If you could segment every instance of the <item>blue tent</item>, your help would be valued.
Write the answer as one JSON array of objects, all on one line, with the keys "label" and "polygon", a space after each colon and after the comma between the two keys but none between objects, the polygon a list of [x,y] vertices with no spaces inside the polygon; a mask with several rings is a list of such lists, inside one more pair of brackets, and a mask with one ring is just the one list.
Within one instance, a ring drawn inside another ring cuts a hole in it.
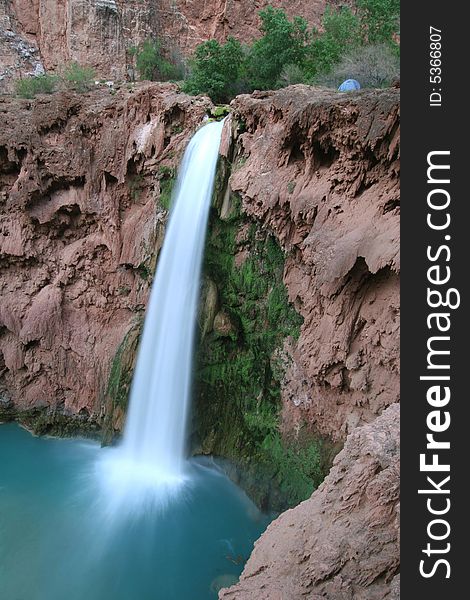
[{"label": "blue tent", "polygon": [[345,81],[339,86],[338,91],[343,92],[354,91],[362,89],[359,83],[359,82],[353,79],[349,79]]}]

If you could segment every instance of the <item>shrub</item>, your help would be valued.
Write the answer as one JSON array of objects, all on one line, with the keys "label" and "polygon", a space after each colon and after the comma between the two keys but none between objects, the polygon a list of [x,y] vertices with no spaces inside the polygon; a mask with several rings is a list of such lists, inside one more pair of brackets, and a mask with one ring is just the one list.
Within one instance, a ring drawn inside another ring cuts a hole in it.
[{"label": "shrub", "polygon": [[350,78],[355,79],[360,83],[363,88],[379,88],[389,86],[393,79],[399,76],[400,70],[399,58],[389,44],[382,43],[368,46],[364,46],[353,50],[347,55],[333,68],[329,74],[317,78],[318,83],[336,88],[345,80]]},{"label": "shrub", "polygon": [[160,81],[166,81],[182,77],[183,73],[182,65],[177,66],[163,57],[160,43],[156,40],[147,40],[140,46],[131,48],[131,53],[135,55],[136,59],[136,67],[141,80]]},{"label": "shrub", "polygon": [[295,17],[291,22],[284,11],[270,6],[260,12],[262,37],[254,42],[249,53],[247,69],[250,81],[254,88],[268,89],[275,87],[280,77],[281,72],[286,65],[302,65],[305,59],[310,38],[307,21],[301,17]]},{"label": "shrub", "polygon": [[277,83],[277,87],[286,87],[290,85],[298,84],[303,83],[307,83],[307,79],[305,74],[303,70],[299,65],[295,64],[286,64],[282,69],[281,73]]},{"label": "shrub", "polygon": [[83,93],[89,90],[93,85],[96,76],[93,67],[83,66],[76,62],[71,62],[65,69],[62,76],[66,86],[80,93]]},{"label": "shrub", "polygon": [[38,94],[50,94],[54,92],[57,86],[58,80],[57,76],[45,74],[37,76],[28,77],[15,81],[15,88],[16,92],[19,97],[31,99],[35,97]]},{"label": "shrub", "polygon": [[215,40],[210,40],[198,45],[190,63],[191,73],[183,88],[188,94],[208,94],[214,102],[219,103],[229,100],[240,89],[245,56],[243,49],[239,41],[230,36],[225,43],[221,44]]}]

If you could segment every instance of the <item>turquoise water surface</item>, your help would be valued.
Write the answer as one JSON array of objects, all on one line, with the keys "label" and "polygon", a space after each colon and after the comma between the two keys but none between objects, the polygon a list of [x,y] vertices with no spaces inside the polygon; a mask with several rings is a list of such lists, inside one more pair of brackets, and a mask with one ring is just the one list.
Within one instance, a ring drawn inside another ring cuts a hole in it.
[{"label": "turquoise water surface", "polygon": [[146,506],[131,510],[124,496],[120,504],[113,503],[110,490],[103,493],[96,465],[103,453],[113,451],[88,441],[34,437],[16,425],[0,425],[0,600],[208,600],[217,598],[218,587],[232,584],[240,573],[253,545],[270,520],[209,460],[191,461],[187,484],[160,506]]}]

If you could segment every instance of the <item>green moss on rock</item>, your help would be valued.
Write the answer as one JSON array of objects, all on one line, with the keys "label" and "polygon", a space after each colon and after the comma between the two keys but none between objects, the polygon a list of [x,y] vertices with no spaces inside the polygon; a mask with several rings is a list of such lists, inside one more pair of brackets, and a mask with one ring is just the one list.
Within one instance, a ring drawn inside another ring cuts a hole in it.
[{"label": "green moss on rock", "polygon": [[231,111],[230,106],[226,104],[221,104],[223,105],[217,105],[212,108],[210,112],[211,117],[215,120],[220,120],[226,117]]},{"label": "green moss on rock", "polygon": [[91,417],[87,414],[69,415],[64,414],[60,410],[46,407],[35,408],[27,410],[18,410],[14,407],[4,410],[0,410],[0,423],[12,421],[16,421],[35,435],[45,435],[61,437],[86,437],[98,440],[101,436],[101,432],[99,424],[95,418]]},{"label": "green moss on rock", "polygon": [[273,357],[282,347],[286,337],[298,338],[302,318],[288,302],[287,292],[283,283],[284,255],[276,240],[240,214],[239,210],[230,220],[221,221],[213,209],[206,252],[205,267],[207,276],[217,284],[221,309],[236,326],[237,336],[219,336],[214,332],[203,338],[199,352],[196,380],[196,434],[201,452],[214,454],[233,460],[244,474],[242,484],[261,506],[280,509],[295,504],[309,496],[323,478],[322,452],[319,442],[311,439],[301,442],[288,442],[282,439],[279,429],[280,391],[281,368],[273,368]]},{"label": "green moss on rock", "polygon": [[168,211],[171,207],[171,203],[174,186],[176,182],[176,171],[174,167],[167,166],[162,164],[159,168],[157,177],[158,177],[160,184],[160,195],[158,201],[161,207]]},{"label": "green moss on rock", "polygon": [[117,350],[112,362],[105,397],[105,402],[106,412],[103,427],[103,434],[102,441],[105,445],[111,443],[116,433],[121,431],[123,426],[137,353],[138,345],[143,322],[142,317],[138,317],[135,322],[127,332]]}]

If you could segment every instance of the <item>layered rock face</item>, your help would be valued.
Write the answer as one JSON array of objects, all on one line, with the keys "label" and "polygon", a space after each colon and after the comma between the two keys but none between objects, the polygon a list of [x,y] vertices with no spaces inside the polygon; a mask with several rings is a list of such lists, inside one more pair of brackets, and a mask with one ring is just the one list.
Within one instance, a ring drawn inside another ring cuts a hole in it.
[{"label": "layered rock face", "polygon": [[34,73],[30,60],[25,60],[25,47],[29,48],[30,54],[39,60],[43,69],[57,71],[72,61],[95,68],[98,76],[122,80],[128,78],[130,61],[129,48],[147,38],[155,31],[157,22],[152,2],[103,0],[12,0],[2,0],[1,10],[4,14],[0,28],[0,63],[4,75],[0,90],[5,91],[11,89],[14,79]]},{"label": "layered rock face", "polygon": [[307,86],[293,86],[283,90],[237,97],[233,104],[236,127],[236,157],[230,183],[231,190],[241,197],[243,210],[275,235],[286,252],[284,279],[291,302],[304,318],[299,340],[286,342],[284,349],[288,366],[281,384],[284,429],[292,432],[304,422],[317,432],[336,441],[343,440],[356,426],[373,420],[388,406],[398,401],[399,390],[399,96],[397,89],[351,96],[316,90]]},{"label": "layered rock face", "polygon": [[[130,48],[151,37],[158,37],[167,53],[176,61],[191,54],[197,44],[211,38],[223,40],[231,34],[244,42],[250,42],[259,35],[259,10],[267,6],[268,0],[260,0],[254,3],[246,0],[206,0],[202,2],[191,0],[74,0],[0,0],[0,91],[9,90],[13,79],[34,72],[40,63],[46,70],[56,70],[72,60],[94,67],[99,77],[122,80],[134,76]],[[299,0],[280,1],[274,0],[271,4],[286,9],[291,16],[302,15],[313,25],[319,25],[326,6],[326,0],[316,0],[306,3]]]},{"label": "layered rock face", "polygon": [[[98,91],[84,96],[60,94],[32,102],[4,99],[0,104],[0,109],[10,122],[8,128],[3,128],[0,137],[0,394],[15,412],[33,409],[51,409],[58,414],[82,416],[85,422],[100,423],[114,415],[109,378],[113,358],[127,334],[141,324],[167,212],[160,202],[169,194],[170,178],[188,139],[211,105],[207,99],[195,99],[178,93],[174,85],[142,85],[136,91],[122,90],[116,96]],[[117,430],[121,427],[122,412],[115,415]]]},{"label": "layered rock face", "polygon": [[232,35],[244,43],[251,43],[259,34],[259,22],[258,12],[269,4],[277,8],[282,8],[292,17],[297,15],[302,16],[312,25],[320,25],[323,14],[327,5],[340,6],[340,0],[329,2],[325,0],[313,0],[306,2],[299,0],[258,0],[251,2],[244,0],[205,0],[198,2],[191,0],[163,0],[157,12],[157,18],[164,36],[171,40],[175,35],[178,40],[178,44],[184,55],[190,54],[194,49],[196,45],[210,38],[223,40]]},{"label": "layered rock face", "polygon": [[329,475],[310,499],[287,511],[272,523],[258,541],[237,585],[220,592],[219,597],[224,600],[297,600],[303,598],[341,600],[399,600],[399,406],[394,404],[371,424],[356,428],[337,457]]}]

